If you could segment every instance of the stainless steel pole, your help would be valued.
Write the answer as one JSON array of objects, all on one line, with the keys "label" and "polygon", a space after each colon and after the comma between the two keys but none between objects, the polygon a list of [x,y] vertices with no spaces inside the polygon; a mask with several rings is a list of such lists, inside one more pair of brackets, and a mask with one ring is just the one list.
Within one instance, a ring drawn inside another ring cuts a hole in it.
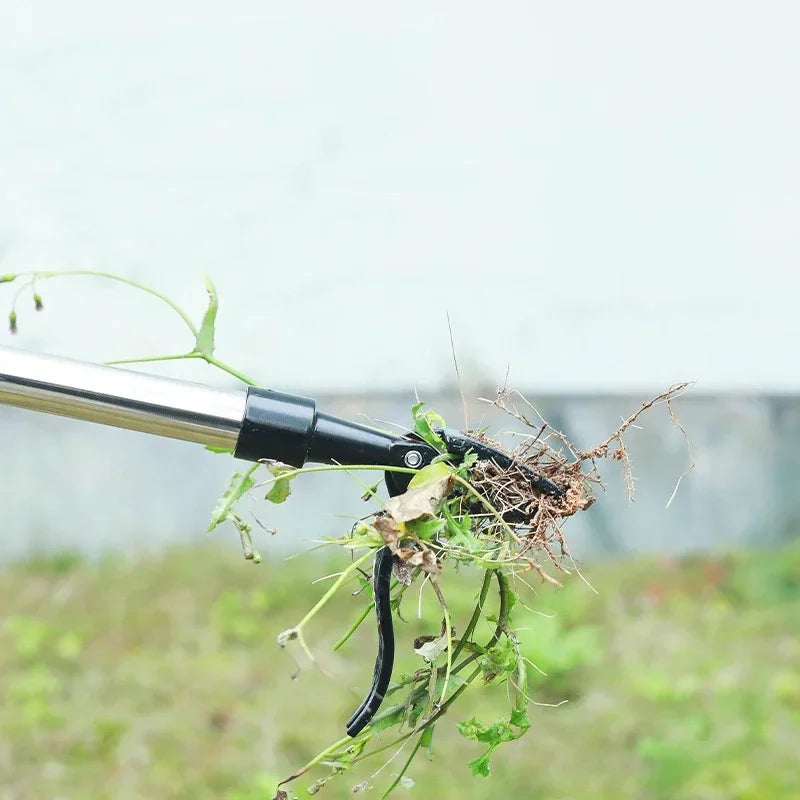
[{"label": "stainless steel pole", "polygon": [[63,358],[30,353],[0,346],[0,404],[8,405],[213,446],[234,449],[244,420],[247,397],[245,392],[219,390],[194,383],[153,376],[113,367],[101,366]]}]

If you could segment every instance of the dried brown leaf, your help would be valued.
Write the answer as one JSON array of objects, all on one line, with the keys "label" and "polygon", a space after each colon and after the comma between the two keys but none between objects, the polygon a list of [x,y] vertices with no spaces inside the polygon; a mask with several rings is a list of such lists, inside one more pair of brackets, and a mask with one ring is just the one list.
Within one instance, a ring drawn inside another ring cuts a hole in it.
[{"label": "dried brown leaf", "polygon": [[448,475],[438,480],[411,488],[403,494],[390,498],[384,506],[384,510],[397,524],[410,521],[428,516],[433,516],[440,502],[449,492],[452,487],[452,477]]},{"label": "dried brown leaf", "polygon": [[433,576],[437,576],[441,573],[441,568],[433,552],[429,548],[420,549],[416,549],[405,547],[401,547],[394,551],[399,558],[413,567],[418,567],[425,572]]}]

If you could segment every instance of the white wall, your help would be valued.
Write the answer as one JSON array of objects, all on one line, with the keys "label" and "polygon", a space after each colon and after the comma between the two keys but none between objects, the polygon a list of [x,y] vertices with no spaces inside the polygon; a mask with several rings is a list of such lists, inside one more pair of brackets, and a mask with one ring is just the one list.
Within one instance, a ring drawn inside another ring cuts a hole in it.
[{"label": "white wall", "polygon": [[[0,271],[78,267],[107,269],[152,282],[200,312],[203,302],[200,272],[212,274],[222,293],[220,353],[276,387],[312,391],[438,386],[452,379],[445,314],[450,311],[465,372],[491,382],[511,367],[514,382],[542,391],[659,390],[677,379],[697,379],[702,390],[800,390],[796,272],[800,250],[800,113],[797,102],[799,5],[791,2],[421,3],[154,2],[110,3],[93,0],[0,2]],[[189,347],[181,328],[149,302],[93,283],[43,285],[47,314],[22,316],[18,345],[99,360]],[[0,305],[11,289],[0,285]]]}]

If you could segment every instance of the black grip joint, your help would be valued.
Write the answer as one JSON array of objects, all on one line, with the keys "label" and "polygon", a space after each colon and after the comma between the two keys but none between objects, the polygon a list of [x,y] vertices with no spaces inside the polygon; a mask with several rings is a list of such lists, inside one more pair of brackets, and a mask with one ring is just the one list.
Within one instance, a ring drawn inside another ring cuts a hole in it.
[{"label": "black grip joint", "polygon": [[305,463],[316,425],[316,405],[313,399],[252,386],[248,391],[244,417],[234,453],[235,457],[251,461],[271,459],[296,467],[301,467]]},{"label": "black grip joint", "polygon": [[251,461],[266,459],[275,460],[297,468],[308,462],[349,465],[403,465],[406,448],[418,448],[416,444],[390,434],[317,411],[314,399],[254,387],[248,390],[245,413],[234,453],[236,457]]}]

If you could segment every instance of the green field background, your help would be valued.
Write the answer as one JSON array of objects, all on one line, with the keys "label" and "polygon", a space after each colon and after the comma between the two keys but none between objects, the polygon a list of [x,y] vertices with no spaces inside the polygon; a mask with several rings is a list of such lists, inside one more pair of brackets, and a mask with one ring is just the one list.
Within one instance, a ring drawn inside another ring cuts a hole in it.
[{"label": "green field background", "polygon": [[[365,624],[340,652],[331,647],[361,609],[364,599],[343,593],[312,624],[310,639],[319,669],[276,647],[276,634],[298,622],[326,587],[313,579],[343,568],[346,556],[309,555],[255,565],[237,559],[232,549],[174,549],[158,557],[87,562],[69,556],[19,563],[0,571],[0,800],[177,798],[237,800],[272,799],[277,781],[343,734],[344,723],[369,685],[375,650],[374,626]],[[524,738],[494,751],[490,778],[473,777],[466,764],[480,753],[479,745],[459,737],[455,724],[474,715],[489,724],[507,712],[504,686],[472,687],[436,727],[433,762],[421,755],[408,772],[414,783],[398,790],[396,797],[497,799],[502,798],[653,798],[770,800],[800,797],[800,545],[778,550],[709,556],[592,563],[583,568],[597,595],[578,576],[566,577],[564,589],[518,587],[529,612],[518,605],[515,622],[521,628],[524,653],[547,674],[533,679],[530,693],[542,706],[531,706],[532,728]],[[432,598],[423,595],[422,619],[417,618],[417,592],[410,592],[402,609],[408,624],[397,623],[398,673],[416,668],[412,638],[438,629],[439,616]],[[352,786],[367,779],[373,787],[363,797],[379,797],[404,757],[382,768],[380,759],[366,760],[359,771],[335,778],[318,797],[353,798]],[[457,624],[464,622],[480,581],[476,573],[446,574],[443,585]],[[299,798],[325,769],[290,785]]]}]

